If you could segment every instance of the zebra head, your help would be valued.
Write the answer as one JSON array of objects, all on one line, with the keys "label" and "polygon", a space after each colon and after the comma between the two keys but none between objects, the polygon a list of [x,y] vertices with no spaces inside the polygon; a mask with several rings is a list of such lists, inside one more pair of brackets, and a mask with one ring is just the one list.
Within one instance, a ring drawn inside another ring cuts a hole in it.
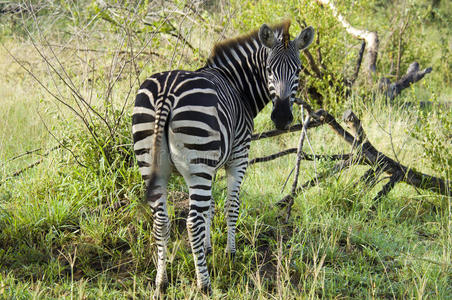
[{"label": "zebra head", "polygon": [[273,103],[273,108],[271,114],[271,118],[277,129],[286,129],[293,122],[292,108],[298,86],[298,79],[301,68],[300,51],[306,48],[312,43],[314,36],[314,29],[310,26],[304,29],[295,39],[291,41],[288,31],[289,23],[285,27],[282,31],[275,30],[265,24],[260,27],[258,35],[260,41],[268,51],[268,55],[266,65],[267,83],[270,97]]}]

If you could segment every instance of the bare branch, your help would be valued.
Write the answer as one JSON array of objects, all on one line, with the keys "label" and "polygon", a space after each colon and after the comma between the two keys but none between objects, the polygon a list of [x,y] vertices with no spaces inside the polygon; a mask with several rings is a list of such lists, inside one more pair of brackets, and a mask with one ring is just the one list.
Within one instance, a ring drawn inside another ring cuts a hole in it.
[{"label": "bare branch", "polygon": [[362,60],[366,44],[364,40],[363,39],[361,46],[358,56],[357,62],[356,64],[354,73],[348,82],[347,82],[350,87],[353,85],[358,77],[359,72],[362,62]]},{"label": "bare branch", "polygon": [[[264,132],[260,133],[253,134],[251,138],[252,141],[277,136],[286,133],[294,132],[302,130],[303,126],[303,124],[298,124],[291,126],[285,130],[281,130],[277,129]],[[307,127],[307,129],[315,128],[320,126],[324,124],[315,120],[312,120]]]},{"label": "bare branch", "polygon": [[323,77],[323,73],[320,70],[311,54],[308,49],[307,49],[303,51],[303,55],[305,56],[308,61],[309,65],[314,73],[315,73],[317,78],[321,79]]},{"label": "bare branch", "polygon": [[[320,160],[345,160],[349,159],[352,155],[351,153],[343,154],[339,154],[325,155],[319,154],[313,155],[302,152],[301,155],[301,159],[309,161],[314,161],[315,159]],[[249,165],[250,165],[262,162],[267,162],[287,155],[297,153],[297,148],[291,148],[284,150],[267,156],[254,158],[249,161]]]},{"label": "bare branch", "polygon": [[[107,53],[113,52],[112,50],[104,49],[79,48],[66,45],[53,44],[49,44],[46,46],[53,47],[62,48],[64,51],[65,49],[83,52]],[[160,58],[164,58],[162,55],[156,52],[148,50],[149,51],[137,50],[132,49],[130,50],[123,50],[117,51],[118,54],[123,55],[131,55],[135,57],[140,55],[151,56],[156,56]]]},{"label": "bare branch", "polygon": [[[6,182],[7,181],[13,178],[18,176],[24,172],[40,164],[44,161],[44,157],[48,156],[51,152],[57,149],[61,148],[62,145],[58,145],[53,147],[47,151],[43,154],[41,154],[42,157],[38,160],[17,171],[16,171],[12,174],[6,177],[4,180],[0,181],[0,186]],[[37,151],[41,150],[40,148],[32,151],[29,151],[13,158],[14,159],[25,156],[26,155],[37,152]],[[12,159],[8,160],[11,161]]]},{"label": "bare branch", "polygon": [[[304,121],[303,124],[302,132],[300,136],[298,148],[297,153],[297,158],[295,168],[295,176],[291,190],[291,194],[295,193],[296,187],[297,187],[300,168],[300,164],[303,156],[303,152],[302,150],[305,138],[307,134],[307,128],[309,124],[311,117],[309,113],[307,113]],[[301,115],[304,115],[304,109],[302,105],[302,108]]]},{"label": "bare branch", "polygon": [[266,156],[262,157],[258,157],[250,160],[248,164],[251,165],[257,163],[263,162],[267,162],[289,154],[292,154],[297,152],[297,148],[290,148],[280,152]]}]

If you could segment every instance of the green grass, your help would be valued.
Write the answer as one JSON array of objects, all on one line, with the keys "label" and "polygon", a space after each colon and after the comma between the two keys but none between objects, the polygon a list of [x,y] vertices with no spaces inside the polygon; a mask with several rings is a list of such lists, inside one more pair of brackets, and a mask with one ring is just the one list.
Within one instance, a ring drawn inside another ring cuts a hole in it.
[{"label": "green grass", "polygon": [[[163,57],[138,57],[135,62],[141,72],[138,76],[128,57],[115,54],[115,49],[129,50],[129,42],[121,43],[121,30],[104,21],[94,21],[84,31],[80,29],[93,16],[85,11],[73,15],[64,10],[69,16],[59,19],[66,26],[50,25],[46,32],[58,31],[59,35],[49,35],[52,43],[114,50],[103,52],[88,52],[66,49],[57,53],[68,76],[99,112],[106,112],[110,121],[117,117],[125,100],[125,114],[112,140],[104,123],[91,113],[93,127],[97,132],[97,143],[79,119],[52,98],[13,61],[4,48],[0,47],[0,180],[0,298],[135,299],[148,298],[154,295],[156,249],[148,217],[139,204],[144,192],[140,175],[131,155],[130,115],[134,92],[139,84],[130,78],[141,80],[153,72],[173,67],[194,69],[200,66],[199,58],[209,46],[201,43],[200,28],[185,31],[202,50],[192,55],[189,50],[172,58],[178,45],[166,35],[153,37],[151,50],[160,52]],[[233,262],[226,254],[226,222],[222,212],[226,195],[225,171],[219,171],[213,193],[217,204],[212,229],[213,254],[208,258],[214,299],[397,298],[419,298],[450,299],[452,294],[452,222],[451,199],[400,183],[386,196],[376,203],[372,199],[387,180],[383,180],[371,191],[358,180],[367,168],[355,166],[328,178],[297,196],[289,223],[281,222],[285,213],[274,204],[290,191],[291,177],[284,191],[280,191],[295,162],[295,156],[291,155],[273,161],[250,166],[245,177],[241,194],[241,210],[237,228],[237,254]],[[447,84],[437,81],[440,76],[432,74],[399,97],[396,103],[389,105],[379,97],[362,101],[357,90],[337,114],[350,107],[360,117],[370,141],[382,152],[419,171],[450,179],[450,110],[434,106],[424,109],[403,104],[424,101],[450,101],[451,89],[436,89]],[[169,183],[172,226],[167,272],[171,282],[166,295],[174,299],[203,297],[196,289],[194,266],[184,222],[184,202],[187,190],[182,178],[174,175]],[[7,31],[3,26],[1,41],[19,60],[25,62],[45,85],[58,92],[71,105],[76,105],[70,92],[60,80],[55,80],[23,31],[11,26]],[[304,151],[325,154],[347,153],[351,148],[326,126],[308,131],[312,149],[305,143]],[[264,156],[297,145],[299,132],[252,142],[250,157]],[[330,161],[302,162],[300,182],[310,180],[333,165]],[[256,9],[260,13],[246,20],[246,26],[270,17],[264,7],[255,8],[251,2],[240,11],[229,12],[234,24],[242,21],[247,10]],[[11,178],[13,172],[41,158],[40,154],[59,144],[55,139],[66,142],[65,146],[50,152],[39,165]],[[256,132],[272,129],[268,107],[256,119]],[[203,14],[207,23],[222,24],[217,11]],[[104,96],[112,74],[119,74],[110,98]],[[42,147],[39,152],[12,160],[17,154]],[[135,38],[152,34],[140,26]],[[138,26],[131,21],[123,27]],[[80,33],[75,37],[67,33],[72,31]],[[50,132],[44,127],[39,112]],[[123,62],[125,72],[119,73]],[[283,8],[274,6],[275,13]]]}]

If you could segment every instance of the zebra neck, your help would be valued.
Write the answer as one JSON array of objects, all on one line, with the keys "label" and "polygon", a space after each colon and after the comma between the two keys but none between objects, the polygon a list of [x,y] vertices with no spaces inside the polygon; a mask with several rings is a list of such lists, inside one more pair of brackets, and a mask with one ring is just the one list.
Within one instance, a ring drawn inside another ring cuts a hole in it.
[{"label": "zebra neck", "polygon": [[251,39],[243,43],[239,43],[217,52],[209,58],[206,68],[210,68],[214,69],[239,93],[239,97],[248,109],[253,118],[263,109],[270,99],[266,76],[266,64],[268,52],[256,39]]}]

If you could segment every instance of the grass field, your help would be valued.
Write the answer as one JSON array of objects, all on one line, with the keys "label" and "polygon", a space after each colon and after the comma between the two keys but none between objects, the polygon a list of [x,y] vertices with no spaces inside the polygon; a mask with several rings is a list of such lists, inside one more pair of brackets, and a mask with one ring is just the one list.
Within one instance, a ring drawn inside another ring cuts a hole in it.
[{"label": "grass field", "polygon": [[[134,95],[140,81],[154,72],[171,68],[194,69],[201,67],[213,43],[225,36],[233,36],[270,19],[271,12],[281,18],[288,16],[284,4],[312,10],[312,19],[334,22],[314,8],[315,2],[286,1],[282,3],[222,1],[196,12],[183,1],[165,1],[169,13],[156,17],[144,3],[132,14],[133,5],[120,7],[121,2],[111,1],[111,7],[102,7],[95,1],[45,1],[39,13],[0,17],[0,299],[50,298],[85,299],[140,299],[154,296],[156,251],[148,217],[140,206],[144,188],[131,151],[131,113]],[[226,223],[222,212],[226,195],[224,171],[219,171],[214,189],[216,212],[211,230],[213,253],[208,259],[214,299],[416,298],[452,299],[452,215],[451,198],[400,183],[377,203],[372,200],[388,179],[383,179],[371,191],[358,180],[368,168],[357,165],[330,177],[297,196],[289,223],[282,222],[283,211],[274,205],[290,191],[292,176],[283,192],[284,183],[295,163],[295,155],[291,155],[249,167],[242,187],[235,262],[226,256]],[[369,139],[380,151],[421,172],[451,180],[452,124],[450,71],[447,67],[452,49],[441,49],[439,42],[452,31],[437,32],[434,21],[422,33],[432,38],[422,41],[436,51],[429,57],[423,57],[425,49],[407,51],[402,67],[406,68],[416,54],[423,67],[433,64],[433,73],[402,93],[395,103],[388,104],[382,96],[363,99],[363,90],[372,88],[363,84],[355,87],[350,98],[331,111],[339,118],[344,109],[352,109],[361,119]],[[184,220],[187,189],[182,178],[175,175],[170,180],[170,214],[172,223],[168,270],[170,281],[167,297],[177,299],[204,297],[196,290],[195,273]],[[304,149],[307,153],[326,154],[347,153],[351,148],[327,126],[309,130],[309,142]],[[297,145],[299,132],[252,142],[250,158],[266,155]],[[377,14],[370,26],[377,26],[391,7],[386,1],[363,1],[364,15]],[[301,183],[331,168],[334,161],[302,162]],[[272,129],[268,106],[255,120],[256,132]],[[329,40],[333,52],[344,42],[349,49],[356,49],[354,40],[343,33],[337,40]],[[390,53],[389,38],[382,33],[382,54]],[[341,26],[318,23],[319,31],[324,27],[338,32]],[[37,161],[41,162],[17,176],[11,175]],[[153,26],[140,25],[144,13]],[[411,36],[402,41],[408,45],[420,37]],[[433,103],[427,108],[417,105],[421,100]],[[440,13],[451,5],[442,2]],[[346,15],[355,21],[357,12]],[[325,62],[332,55],[325,49]],[[181,27],[170,27],[168,19]],[[289,17],[299,17],[290,10]],[[411,1],[417,6],[424,1]],[[298,109],[296,118],[303,119]],[[382,57],[381,68],[386,66]]]}]

